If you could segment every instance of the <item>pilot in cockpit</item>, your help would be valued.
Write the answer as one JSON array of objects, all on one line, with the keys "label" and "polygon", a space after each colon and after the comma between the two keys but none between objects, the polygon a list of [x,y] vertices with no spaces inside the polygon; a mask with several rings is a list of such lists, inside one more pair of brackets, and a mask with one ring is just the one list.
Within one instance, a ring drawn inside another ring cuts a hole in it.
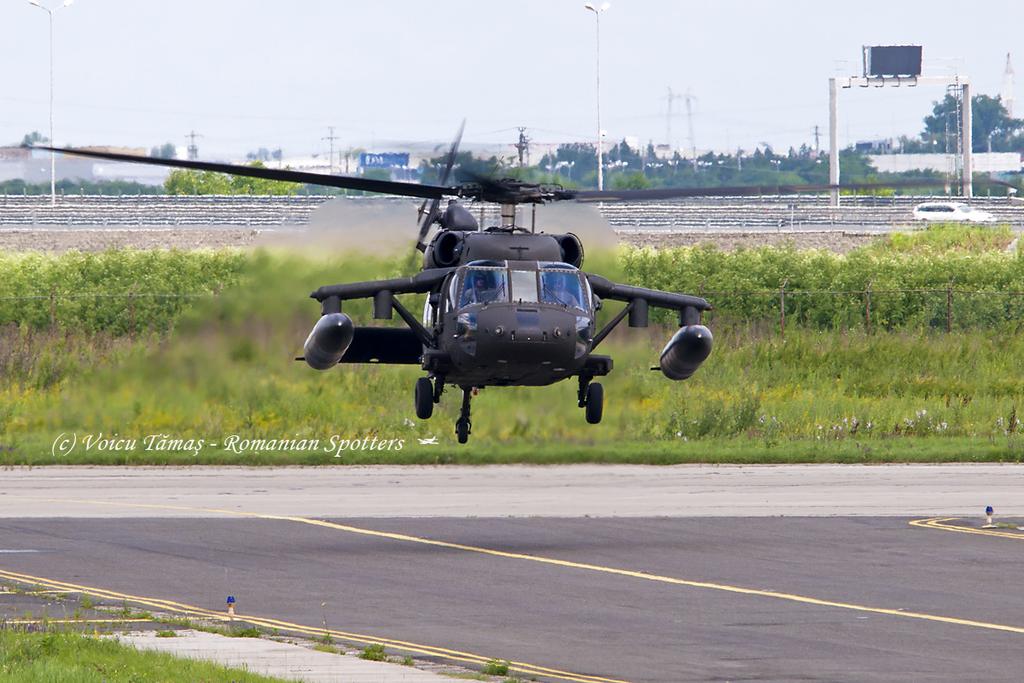
[{"label": "pilot in cockpit", "polygon": [[554,272],[542,274],[543,300],[550,303],[556,303],[569,307],[582,308],[580,298],[579,282],[575,274]]},{"label": "pilot in cockpit", "polygon": [[477,303],[487,303],[495,301],[499,295],[499,291],[496,285],[494,273],[489,271],[477,270],[470,273],[465,283],[459,307]]}]

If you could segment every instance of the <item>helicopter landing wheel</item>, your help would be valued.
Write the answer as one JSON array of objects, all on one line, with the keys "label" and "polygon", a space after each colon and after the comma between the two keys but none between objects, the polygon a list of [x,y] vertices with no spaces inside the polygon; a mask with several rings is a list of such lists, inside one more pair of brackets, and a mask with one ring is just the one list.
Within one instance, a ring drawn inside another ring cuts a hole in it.
[{"label": "helicopter landing wheel", "polygon": [[599,383],[590,383],[586,389],[585,411],[586,421],[591,424],[596,424],[600,423],[603,415],[603,386]]},{"label": "helicopter landing wheel", "polygon": [[455,429],[458,443],[463,444],[467,444],[471,428],[471,424],[469,419],[460,417],[456,422]]},{"label": "helicopter landing wheel", "polygon": [[434,402],[434,388],[430,378],[422,377],[417,380],[415,387],[414,398],[416,414],[419,419],[425,420],[430,418],[432,414]]},{"label": "helicopter landing wheel", "polygon": [[470,403],[472,395],[472,387],[463,387],[463,398],[460,412],[460,416],[456,422],[455,429],[458,443],[463,444],[467,443],[471,431],[470,412]]}]

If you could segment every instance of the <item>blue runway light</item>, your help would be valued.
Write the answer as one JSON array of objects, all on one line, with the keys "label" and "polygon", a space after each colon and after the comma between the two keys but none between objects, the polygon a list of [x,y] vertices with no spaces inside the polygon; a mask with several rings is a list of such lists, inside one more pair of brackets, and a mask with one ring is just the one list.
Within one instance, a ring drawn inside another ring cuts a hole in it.
[{"label": "blue runway light", "polygon": [[230,605],[235,603],[237,599],[233,596],[229,595],[226,602]]},{"label": "blue runway light", "polygon": [[981,528],[996,528],[993,522],[994,508],[990,505],[985,508],[986,524]]}]

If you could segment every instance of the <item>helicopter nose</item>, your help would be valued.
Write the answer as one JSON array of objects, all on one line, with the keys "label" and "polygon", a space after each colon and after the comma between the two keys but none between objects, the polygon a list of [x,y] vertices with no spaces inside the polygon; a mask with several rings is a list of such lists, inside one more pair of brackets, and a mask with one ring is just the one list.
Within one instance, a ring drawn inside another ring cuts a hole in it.
[{"label": "helicopter nose", "polygon": [[499,358],[507,357],[528,362],[563,362],[563,355],[571,358],[574,348],[574,328],[575,316],[564,311],[549,310],[513,305],[501,310],[493,306],[478,315],[479,328],[477,356],[493,353]]},{"label": "helicopter nose", "polygon": [[542,330],[541,318],[539,310],[529,309],[517,309],[515,315],[516,325],[511,334],[513,340],[528,341],[541,340],[542,336],[546,338],[546,330]]}]

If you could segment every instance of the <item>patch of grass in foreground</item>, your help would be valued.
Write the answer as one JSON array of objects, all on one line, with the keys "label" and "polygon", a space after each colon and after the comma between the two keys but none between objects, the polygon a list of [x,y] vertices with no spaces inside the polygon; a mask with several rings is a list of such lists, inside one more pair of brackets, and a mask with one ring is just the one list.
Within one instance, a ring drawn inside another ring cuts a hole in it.
[{"label": "patch of grass in foreground", "polygon": [[31,633],[19,630],[0,629],[0,678],[7,683],[34,683],[38,681],[53,683],[134,683],[138,681],[159,681],[163,683],[192,683],[196,681],[207,683],[284,683],[283,679],[262,676],[201,661],[174,657],[163,653],[139,651],[109,639],[98,639],[70,632],[47,631]]}]

